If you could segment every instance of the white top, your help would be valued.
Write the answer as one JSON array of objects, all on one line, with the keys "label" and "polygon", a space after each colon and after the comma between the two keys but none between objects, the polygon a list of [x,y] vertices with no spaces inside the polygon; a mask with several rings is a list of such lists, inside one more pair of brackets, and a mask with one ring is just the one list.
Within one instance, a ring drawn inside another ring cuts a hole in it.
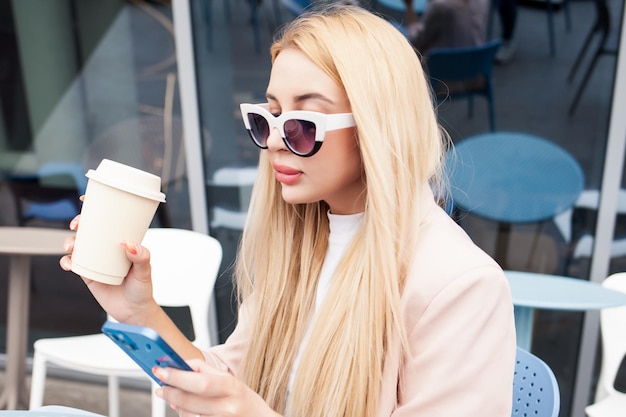
[{"label": "white top", "polygon": [[311,325],[328,291],[332,277],[348,245],[352,240],[363,221],[363,213],[359,213],[351,215],[336,215],[329,212],[328,215],[330,232],[328,246],[317,287],[315,307],[307,331],[299,348],[290,376],[288,386],[288,391],[291,392],[296,372],[298,368],[304,348],[308,342],[310,335]]}]

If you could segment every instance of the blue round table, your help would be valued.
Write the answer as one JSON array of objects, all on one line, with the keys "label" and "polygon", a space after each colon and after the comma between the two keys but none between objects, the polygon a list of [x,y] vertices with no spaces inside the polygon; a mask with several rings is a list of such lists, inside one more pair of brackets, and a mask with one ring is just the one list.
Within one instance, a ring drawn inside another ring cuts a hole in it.
[{"label": "blue round table", "polygon": [[512,132],[495,132],[470,137],[458,143],[452,151],[448,153],[446,161],[452,187],[451,191],[455,204],[465,210],[489,219],[514,223],[543,221],[572,207],[584,187],[583,172],[575,158],[561,147],[545,139],[528,134]]},{"label": "blue round table", "polygon": [[[545,221],[573,207],[584,186],[584,178],[582,170],[574,157],[558,145],[539,137],[523,133],[511,132],[494,132],[473,136],[463,140],[447,153],[445,165],[450,182],[450,189],[454,206],[478,216],[498,222],[499,230],[498,239],[508,232],[512,223],[532,223]],[[498,240],[496,247],[496,259],[504,265],[504,258],[507,252],[507,242]]]},{"label": "blue round table", "polygon": [[554,310],[577,311],[599,310],[604,308],[615,307],[626,305],[626,294],[621,292],[606,288],[595,282],[568,277],[537,273],[513,271],[507,270],[505,274],[510,286],[515,312],[515,321],[518,346],[530,351],[533,328],[533,312],[535,308]]},{"label": "blue round table", "polygon": [[93,413],[85,410],[69,407],[53,405],[49,405],[33,410],[7,410],[9,411],[0,410],[0,417],[107,417],[102,415]]}]

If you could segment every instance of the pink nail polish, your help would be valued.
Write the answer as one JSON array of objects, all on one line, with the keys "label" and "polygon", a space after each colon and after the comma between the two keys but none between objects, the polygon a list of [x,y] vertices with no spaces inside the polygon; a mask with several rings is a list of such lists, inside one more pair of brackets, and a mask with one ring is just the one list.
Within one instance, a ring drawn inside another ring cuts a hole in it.
[{"label": "pink nail polish", "polygon": [[158,366],[154,366],[152,369],[152,373],[158,378],[161,380],[163,380],[167,379],[168,375],[168,373],[165,369]]},{"label": "pink nail polish", "polygon": [[137,249],[135,245],[132,245],[127,243],[126,245],[127,249],[131,254],[136,255],[137,255]]},{"label": "pink nail polish", "polygon": [[124,241],[120,243],[125,249],[126,250],[133,255],[138,255],[136,254],[140,253],[140,246],[136,244],[131,243],[127,241]]}]

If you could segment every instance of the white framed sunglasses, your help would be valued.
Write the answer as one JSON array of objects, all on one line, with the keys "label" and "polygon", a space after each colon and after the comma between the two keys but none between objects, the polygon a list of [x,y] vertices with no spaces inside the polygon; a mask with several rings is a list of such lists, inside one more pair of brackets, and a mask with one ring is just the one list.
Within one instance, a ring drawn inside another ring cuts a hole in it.
[{"label": "white framed sunglasses", "polygon": [[273,128],[278,129],[283,140],[288,149],[295,154],[302,157],[308,157],[314,155],[321,147],[326,132],[356,126],[352,113],[326,114],[318,112],[301,110],[285,112],[278,116],[273,115],[269,110],[269,103],[257,104],[242,103],[240,107],[244,124],[254,143],[261,149],[267,149],[267,140]]}]

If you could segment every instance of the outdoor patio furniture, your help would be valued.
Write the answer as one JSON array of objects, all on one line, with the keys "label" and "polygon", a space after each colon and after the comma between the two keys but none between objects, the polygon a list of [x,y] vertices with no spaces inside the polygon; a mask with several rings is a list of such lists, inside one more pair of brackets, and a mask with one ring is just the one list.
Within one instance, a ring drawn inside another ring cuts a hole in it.
[{"label": "outdoor patio furniture", "polygon": [[472,47],[458,48],[439,48],[429,51],[425,58],[426,66],[433,90],[439,103],[447,99],[468,99],[468,113],[471,118],[473,114],[473,100],[475,96],[482,96],[487,100],[489,120],[489,127],[492,132],[496,130],[493,79],[493,69],[495,56],[500,45],[500,40],[493,40],[484,44]]},{"label": "outdoor patio furniture", "polygon": [[0,254],[9,255],[8,281],[7,326],[6,333],[7,341],[6,352],[7,356],[4,386],[0,399],[0,408],[16,409],[27,402],[26,377],[26,363],[29,315],[31,274],[31,258],[35,256],[64,255],[63,242],[75,233],[65,229],[25,227],[0,227]]},{"label": "outdoor patio furniture", "polygon": [[512,417],[519,416],[550,417],[557,417],[560,410],[560,395],[558,383],[552,370],[544,361],[535,355],[523,349],[517,348],[513,388],[513,400]]},{"label": "outdoor patio furniture", "polygon": [[[626,410],[626,393],[616,389],[615,383],[618,373],[626,355],[626,334],[624,330],[626,323],[626,305],[617,308],[605,309],[601,312],[602,362],[594,403],[586,407],[585,411],[588,417],[622,417]],[[626,293],[626,273],[621,272],[611,275],[603,281],[602,285],[606,288]]]}]

